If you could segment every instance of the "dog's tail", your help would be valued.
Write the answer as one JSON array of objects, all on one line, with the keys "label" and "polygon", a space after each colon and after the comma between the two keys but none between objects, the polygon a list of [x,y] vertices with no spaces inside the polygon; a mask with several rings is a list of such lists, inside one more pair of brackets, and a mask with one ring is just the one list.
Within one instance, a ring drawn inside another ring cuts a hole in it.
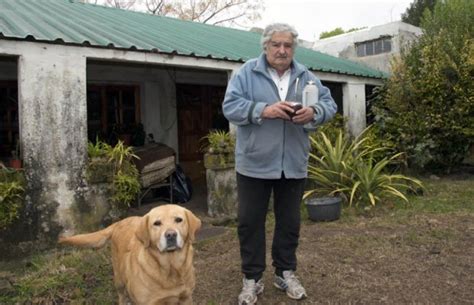
[{"label": "dog's tail", "polygon": [[65,244],[82,247],[95,248],[102,248],[111,237],[114,230],[115,224],[113,224],[108,227],[102,230],[91,233],[85,234],[81,234],[68,237],[60,237],[58,241],[61,244]]}]

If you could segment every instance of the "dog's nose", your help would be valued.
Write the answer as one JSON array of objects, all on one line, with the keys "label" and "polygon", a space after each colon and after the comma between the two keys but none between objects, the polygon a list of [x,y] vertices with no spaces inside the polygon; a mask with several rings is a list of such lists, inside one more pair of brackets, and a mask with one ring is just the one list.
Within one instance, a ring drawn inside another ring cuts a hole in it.
[{"label": "dog's nose", "polygon": [[165,233],[165,237],[168,243],[169,242],[176,241],[177,236],[177,232],[173,230],[167,230]]},{"label": "dog's nose", "polygon": [[177,246],[177,239],[178,235],[176,231],[170,229],[170,230],[165,231],[164,235],[166,242],[166,250],[168,251],[172,251],[176,250]]}]

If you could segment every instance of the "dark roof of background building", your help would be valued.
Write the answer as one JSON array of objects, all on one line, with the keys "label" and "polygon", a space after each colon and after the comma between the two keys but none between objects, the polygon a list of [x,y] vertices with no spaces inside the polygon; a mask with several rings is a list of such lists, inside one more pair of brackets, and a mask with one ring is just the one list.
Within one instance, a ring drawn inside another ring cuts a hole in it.
[{"label": "dark roof of background building", "polygon": [[[137,12],[83,3],[77,0],[0,0],[0,39],[12,39],[94,47],[163,53],[240,62],[256,57],[261,53],[260,34],[253,32],[211,25]],[[299,47],[294,57],[313,71],[317,71],[376,78],[385,77],[383,73],[358,63],[324,54],[310,49]]]}]

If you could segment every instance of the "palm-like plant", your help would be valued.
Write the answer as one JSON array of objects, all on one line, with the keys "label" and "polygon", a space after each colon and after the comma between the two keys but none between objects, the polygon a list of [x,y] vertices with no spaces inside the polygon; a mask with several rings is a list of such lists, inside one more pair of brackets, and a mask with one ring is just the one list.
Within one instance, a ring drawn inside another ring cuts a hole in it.
[{"label": "palm-like plant", "polygon": [[368,202],[373,206],[375,206],[377,202],[381,201],[383,197],[397,197],[402,199],[407,202],[409,201],[403,193],[403,191],[413,188],[415,186],[422,188],[422,184],[419,180],[399,174],[387,174],[385,170],[390,163],[400,157],[401,153],[399,153],[393,156],[374,163],[374,160],[371,155],[367,160],[358,161],[352,166],[353,178],[353,185],[342,190],[345,192],[350,192],[349,206],[353,203]]},{"label": "palm-like plant", "polygon": [[203,151],[211,153],[229,153],[234,151],[235,144],[235,140],[233,135],[229,132],[221,130],[211,130],[206,136],[201,139],[202,141],[206,141],[202,147]]},{"label": "palm-like plant", "polygon": [[124,162],[127,161],[131,161],[133,157],[134,158],[139,159],[139,157],[133,153],[133,147],[124,145],[124,142],[119,140],[117,144],[112,148],[109,145],[109,151],[108,149],[107,154],[109,158],[109,162],[114,162],[116,169],[116,171],[120,171],[123,167]]},{"label": "palm-like plant", "polygon": [[94,162],[92,159],[95,157],[105,157],[107,164],[111,164],[113,175],[113,194],[112,201],[116,203],[121,208],[125,208],[129,207],[131,202],[136,199],[137,194],[141,191],[141,186],[139,180],[139,173],[132,161],[134,158],[139,159],[137,155],[133,153],[133,147],[124,145],[124,142],[119,140],[117,144],[113,147],[97,139],[95,143],[88,142],[88,154],[91,160],[89,165],[90,169]]},{"label": "palm-like plant", "polygon": [[402,191],[415,186],[422,187],[421,182],[416,179],[397,174],[387,174],[387,166],[400,157],[399,153],[389,158],[385,158],[380,161],[374,161],[374,153],[379,152],[386,148],[367,144],[366,130],[353,141],[345,140],[342,129],[332,143],[323,132],[319,134],[318,138],[310,137],[313,146],[318,154],[311,153],[308,178],[315,183],[315,188],[305,192],[304,199],[314,194],[331,195],[339,195],[351,204],[357,205],[361,202],[366,202],[374,205],[387,196],[395,196],[407,200]]},{"label": "palm-like plant", "polygon": [[313,146],[317,154],[313,153],[310,154],[310,164],[308,168],[309,174],[308,178],[317,184],[318,188],[309,191],[305,193],[305,198],[316,192],[331,195],[338,194],[345,195],[340,192],[352,183],[352,165],[357,160],[361,160],[367,155],[376,151],[382,150],[384,148],[377,148],[372,146],[364,145],[367,140],[364,136],[364,133],[353,141],[348,141],[344,136],[342,130],[337,134],[333,144],[324,132],[320,132],[320,138],[310,137]]},{"label": "palm-like plant", "polygon": [[99,158],[104,157],[108,154],[106,153],[112,150],[112,149],[110,145],[98,139],[98,137],[97,136],[95,143],[91,142],[88,142],[88,145],[87,150],[89,158]]}]

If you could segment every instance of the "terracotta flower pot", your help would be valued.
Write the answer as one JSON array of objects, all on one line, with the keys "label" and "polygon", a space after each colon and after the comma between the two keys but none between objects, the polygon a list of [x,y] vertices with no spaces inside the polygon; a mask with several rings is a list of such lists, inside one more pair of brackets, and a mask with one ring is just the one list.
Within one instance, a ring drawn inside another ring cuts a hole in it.
[{"label": "terracotta flower pot", "polygon": [[18,169],[22,168],[22,161],[19,159],[11,159],[9,163],[9,166],[12,168]]}]

